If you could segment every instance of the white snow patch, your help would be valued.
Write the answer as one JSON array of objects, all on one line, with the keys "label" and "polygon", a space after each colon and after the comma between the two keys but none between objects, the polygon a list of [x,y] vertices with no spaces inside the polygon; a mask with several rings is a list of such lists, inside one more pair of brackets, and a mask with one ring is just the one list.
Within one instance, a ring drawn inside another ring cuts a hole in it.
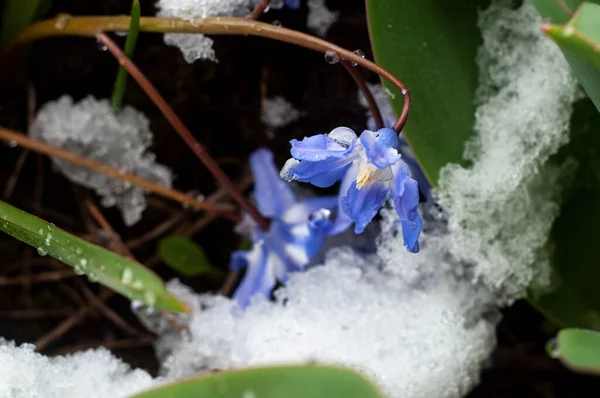
[{"label": "white snow patch", "polygon": [[[293,275],[286,286],[277,292],[275,302],[257,301],[241,314],[235,303],[225,298],[206,295],[194,295],[189,289],[175,281],[169,282],[169,289],[193,305],[194,309],[188,335],[182,336],[172,333],[164,334],[156,346],[167,378],[178,378],[200,371],[235,368],[264,364],[317,362],[350,366],[372,379],[391,397],[461,397],[478,381],[480,369],[494,346],[494,325],[482,319],[471,303],[487,301],[488,296],[466,282],[446,272],[452,266],[443,264],[443,246],[431,243],[438,238],[423,237],[424,250],[417,256],[406,256],[401,236],[393,237],[391,224],[398,218],[391,210],[386,213],[385,241],[390,243],[381,251],[381,258],[376,255],[363,256],[348,248],[330,250],[324,265]],[[431,274],[427,281],[407,280],[398,270],[404,269],[408,260],[426,263]]]},{"label": "white snow patch", "polygon": [[284,127],[300,118],[301,114],[288,100],[281,96],[275,96],[277,97],[263,99],[262,104],[262,111],[261,118],[267,129],[267,136],[270,140],[274,138],[275,130]]},{"label": "white snow patch", "polygon": [[307,18],[307,27],[318,35],[324,37],[333,23],[337,21],[339,17],[339,12],[335,12],[328,9],[325,3],[325,0],[308,0],[307,5],[309,10]]},{"label": "white snow patch", "polygon": [[[248,14],[251,10],[256,2],[255,0],[159,0],[156,4],[158,11],[157,16],[169,18],[180,18],[201,26],[203,18],[224,16],[235,17],[241,17]],[[213,40],[201,34],[167,33],[164,38],[166,44],[179,47],[185,59],[189,64],[199,59],[204,59],[218,62],[213,47]]]},{"label": "white snow patch", "polygon": [[35,352],[33,345],[27,344],[16,346],[13,342],[0,341],[0,372],[2,379],[0,386],[0,396],[14,398],[79,398],[83,397],[94,398],[124,398],[154,386],[159,380],[155,380],[145,371],[137,369],[133,370],[126,364],[111,355],[109,351],[102,349],[90,350],[72,355],[49,358]]},{"label": "white snow patch", "polygon": [[[81,156],[118,169],[124,172],[129,172],[158,183],[163,186],[170,187],[172,182],[172,174],[168,168],[156,163],[154,154],[147,152],[152,140],[148,119],[141,113],[130,107],[126,107],[116,117],[108,100],[97,100],[91,95],[75,104],[71,97],[65,95],[57,100],[46,103],[38,112],[30,130],[30,136]],[[106,207],[117,206],[121,211],[126,225],[132,225],[139,221],[146,206],[145,191],[135,185],[80,167],[59,159],[53,159],[54,164],[70,180],[94,190],[102,197],[102,205]]]},{"label": "white snow patch", "polygon": [[567,142],[570,116],[576,93],[576,82],[567,63],[555,44],[543,36],[539,30],[540,18],[533,6],[526,1],[519,9],[510,9],[511,1],[498,0],[480,14],[479,24],[484,42],[477,59],[480,69],[480,84],[477,96],[478,106],[475,125],[476,136],[466,145],[464,156],[473,163],[468,169],[452,163],[441,170],[439,200],[449,214],[451,252],[459,259],[475,265],[475,277],[483,282],[499,295],[501,303],[507,304],[526,295],[526,289],[533,284],[541,286],[548,284],[550,271],[546,245],[552,224],[560,209],[556,199],[558,188],[556,182],[562,169],[546,165],[548,158]]}]

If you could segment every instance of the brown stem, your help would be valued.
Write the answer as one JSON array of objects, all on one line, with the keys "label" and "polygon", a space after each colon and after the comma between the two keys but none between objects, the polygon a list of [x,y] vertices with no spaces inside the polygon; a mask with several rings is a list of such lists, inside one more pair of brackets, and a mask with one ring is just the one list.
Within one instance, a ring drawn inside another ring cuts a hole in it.
[{"label": "brown stem", "polygon": [[245,17],[247,19],[253,20],[257,20],[265,11],[269,6],[271,0],[260,0],[260,1],[255,7],[252,12]]},{"label": "brown stem", "polygon": [[346,69],[349,73],[359,88],[367,103],[375,122],[377,129],[380,129],[385,127],[381,114],[380,110],[373,96],[371,91],[367,85],[363,77],[358,70],[346,61],[341,61],[341,63]]},{"label": "brown stem", "polygon": [[[399,89],[404,97],[404,104],[399,118],[393,127],[396,131],[400,132],[406,123],[410,109],[411,101],[410,93],[404,83],[389,72],[371,61],[341,47],[316,37],[289,29],[243,18],[197,18],[190,21],[172,18],[142,17],[140,21],[140,31],[167,33],[196,33],[222,35],[258,36],[276,40],[296,45],[323,53],[332,52],[340,56],[341,60],[353,62],[377,74],[390,82]],[[129,27],[129,17],[74,17],[62,14],[53,19],[38,22],[29,26],[20,32],[6,48],[5,52],[10,54],[18,45],[34,40],[46,37],[75,35],[80,36],[94,36],[105,31],[119,31],[126,32]]]},{"label": "brown stem", "polygon": [[209,212],[213,212],[229,219],[235,222],[240,222],[240,216],[234,212],[230,207],[218,206],[195,199],[179,191],[163,187],[158,184],[142,178],[130,173],[122,172],[116,169],[79,156],[64,150],[41,142],[33,139],[25,135],[0,127],[0,139],[7,141],[14,141],[20,146],[42,154],[61,159],[106,175],[134,184],[163,197]]},{"label": "brown stem", "polygon": [[555,0],[555,1],[560,8],[561,8],[563,12],[569,16],[573,16],[573,12],[563,0]]},{"label": "brown stem", "polygon": [[143,90],[159,109],[167,119],[175,130],[194,153],[204,164],[218,182],[238,203],[254,220],[262,230],[267,231],[271,222],[259,212],[244,196],[236,187],[229,177],[223,171],[204,146],[197,141],[181,120],[156,89],[153,85],[146,77],[118,46],[117,44],[104,33],[98,33],[96,36],[99,41],[102,42],[118,61],[138,83]]}]

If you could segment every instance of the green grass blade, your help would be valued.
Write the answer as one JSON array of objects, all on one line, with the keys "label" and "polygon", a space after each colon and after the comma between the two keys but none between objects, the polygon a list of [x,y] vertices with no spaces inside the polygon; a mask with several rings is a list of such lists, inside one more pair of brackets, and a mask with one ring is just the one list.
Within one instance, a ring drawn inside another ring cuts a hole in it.
[{"label": "green grass blade", "polygon": [[549,355],[560,360],[566,366],[572,370],[581,373],[586,373],[600,375],[600,333],[595,331],[582,329],[571,328],[562,330],[558,333],[557,337],[548,344],[547,348]]},{"label": "green grass blade", "polygon": [[186,310],[187,306],[169,293],[159,277],[141,264],[125,258],[98,246],[91,244],[68,233],[45,221],[18,209],[0,200],[0,230],[23,242],[35,247],[40,255],[49,255],[73,267],[77,274],[86,274],[91,281],[99,283],[133,300],[138,300],[151,307],[163,310],[181,312]]},{"label": "green grass blade", "polygon": [[356,372],[342,368],[316,365],[286,366],[258,368],[221,372],[213,375],[186,380],[164,386],[136,395],[131,398],[217,398],[273,398],[277,397],[288,398],[381,398],[382,396],[373,385]]},{"label": "green grass blade", "polygon": [[[131,15],[131,19],[126,41],[124,51],[128,58],[133,58],[138,37],[141,12],[140,4],[138,0],[134,0],[132,4]],[[126,69],[120,65],[117,75],[113,91],[112,100],[112,106],[115,113],[118,114],[122,110],[123,104],[123,99],[126,88],[128,73]]]},{"label": "green grass blade", "polygon": [[7,44],[10,39],[19,31],[34,21],[37,16],[40,5],[45,0],[7,0],[2,11],[0,23],[0,48]]}]

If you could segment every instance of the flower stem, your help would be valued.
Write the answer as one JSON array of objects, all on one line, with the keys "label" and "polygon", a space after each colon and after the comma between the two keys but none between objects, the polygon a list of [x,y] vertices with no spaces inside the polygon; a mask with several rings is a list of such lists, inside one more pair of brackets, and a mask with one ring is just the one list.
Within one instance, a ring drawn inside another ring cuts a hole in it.
[{"label": "flower stem", "polygon": [[[411,101],[410,93],[404,83],[389,72],[371,61],[336,45],[313,36],[282,27],[243,18],[197,18],[190,21],[170,18],[142,17],[140,21],[140,31],[165,33],[169,32],[180,33],[196,33],[222,35],[245,35],[258,36],[289,43],[323,53],[333,52],[340,56],[341,60],[355,63],[383,77],[399,89],[404,97],[404,104],[399,118],[393,127],[396,131],[400,132],[406,123],[410,109]],[[29,26],[19,33],[7,47],[6,52],[14,50],[16,46],[38,39],[48,37],[73,35],[94,37],[101,32],[110,31],[127,31],[129,26],[130,18],[125,16],[111,17],[100,16],[82,17],[74,17],[62,14],[53,19],[41,21]]]},{"label": "flower stem", "polygon": [[105,45],[108,50],[138,83],[143,90],[159,109],[167,119],[175,130],[194,153],[208,169],[217,181],[255,221],[264,232],[269,229],[270,221],[260,213],[238,189],[228,176],[224,172],[202,144],[195,139],[189,130],[154,86],[132,61],[125,54],[113,40],[108,37],[104,32],[96,34],[97,39]]},{"label": "flower stem", "polygon": [[15,132],[0,126],[0,140],[11,142],[15,142],[20,146],[27,149],[72,163],[79,166],[84,167],[99,173],[131,183],[161,196],[201,210],[214,213],[227,218],[235,222],[240,222],[241,218],[228,206],[218,206],[195,199],[179,191],[166,188],[158,184],[129,173],[123,172],[111,167],[77,155],[59,148],[49,145],[33,139],[23,134]]},{"label": "flower stem", "polygon": [[255,7],[252,12],[245,17],[247,19],[253,20],[257,20],[265,11],[269,6],[271,0],[260,0],[258,4]]},{"label": "flower stem", "polygon": [[371,91],[367,85],[363,77],[358,70],[354,67],[347,61],[341,61],[341,63],[345,68],[351,76],[359,88],[367,103],[375,122],[377,129],[380,129],[385,127],[381,114],[380,110],[373,96]]},{"label": "flower stem", "polygon": [[[125,52],[129,58],[133,58],[133,56],[137,42],[139,30],[139,22],[141,11],[139,0],[134,0],[132,5],[131,14],[131,22],[128,31],[125,46]],[[127,81],[128,73],[125,68],[119,67],[113,91],[111,103],[115,114],[119,114],[123,107],[123,98],[125,93]]]}]

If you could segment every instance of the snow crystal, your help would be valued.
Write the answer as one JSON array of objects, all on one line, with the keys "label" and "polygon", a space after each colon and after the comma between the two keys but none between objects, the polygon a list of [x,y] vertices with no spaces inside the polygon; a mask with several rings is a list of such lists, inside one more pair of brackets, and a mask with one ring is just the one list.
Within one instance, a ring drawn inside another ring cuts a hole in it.
[{"label": "snow crystal", "polygon": [[[32,137],[59,147],[73,153],[156,182],[166,187],[171,187],[172,175],[169,169],[157,163],[153,154],[147,151],[152,139],[152,134],[149,128],[149,121],[143,114],[130,107],[125,107],[120,114],[115,116],[108,100],[97,100],[90,96],[75,104],[70,96],[63,96],[57,100],[46,103],[38,112],[30,131]],[[132,225],[139,221],[146,206],[146,201],[143,189],[126,182],[80,167],[59,159],[53,159],[54,164],[68,179],[95,190],[102,198],[102,205],[106,207],[117,206],[121,211],[126,225]]]},{"label": "snow crystal", "polygon": [[[379,109],[384,123],[384,126],[389,127],[393,126],[397,122],[397,117],[393,110],[389,100],[387,91],[382,84],[375,84],[367,83],[367,85],[372,94]],[[376,124],[371,111],[367,110],[366,114],[367,118],[367,128],[372,131],[376,131],[377,129]],[[359,103],[364,107],[368,109],[368,104],[360,89],[358,92]]]},{"label": "snow crystal", "polygon": [[274,134],[275,130],[284,127],[300,118],[300,113],[291,103],[281,96],[279,96],[272,98],[265,98],[262,102],[262,113],[261,118],[267,129],[267,137],[271,139],[274,138]]},{"label": "snow crystal", "polygon": [[[248,14],[256,2],[255,0],[159,0],[156,5],[158,9],[157,16],[168,18],[180,18],[200,25],[202,18],[224,16],[232,16],[240,17]],[[167,33],[164,38],[166,44],[178,47],[182,52],[186,61],[192,63],[200,58],[217,62],[213,47],[213,40],[203,35],[199,34]]]},{"label": "snow crystal", "polygon": [[334,12],[328,9],[325,3],[325,0],[308,0],[307,5],[309,10],[307,18],[307,27],[323,38],[327,33],[332,24],[336,22],[339,17],[339,12]]},{"label": "snow crystal", "polygon": [[[169,378],[179,378],[195,372],[268,364],[317,362],[350,366],[373,380],[391,397],[461,397],[478,381],[480,369],[494,346],[494,325],[469,312],[480,294],[470,283],[435,269],[449,269],[450,265],[438,267],[443,256],[439,248],[424,237],[424,248],[418,256],[405,257],[401,237],[394,237],[390,228],[386,228],[385,239],[393,244],[383,250],[381,258],[376,255],[361,255],[349,248],[335,249],[329,252],[325,264],[292,276],[286,286],[277,291],[275,302],[257,301],[242,313],[230,299],[206,295],[196,296],[188,289],[175,281],[169,282],[169,289],[195,306],[188,335],[163,334],[157,346],[163,367],[162,371]],[[393,269],[400,270],[416,258],[428,264],[433,276],[418,286]],[[391,223],[398,217],[390,210],[384,217]]]},{"label": "snow crystal", "polygon": [[264,99],[262,102],[262,122],[269,127],[276,128],[281,128],[299,119],[300,113],[291,103],[281,96],[276,96],[278,97]]},{"label": "snow crystal", "polygon": [[25,344],[17,347],[14,343],[0,341],[0,374],[2,378],[0,385],[0,396],[15,398],[78,398],[82,397],[105,398],[123,398],[152,387],[157,381],[144,371],[139,369],[131,370],[130,367],[111,355],[109,351],[102,349],[90,350],[72,355],[49,358],[35,352],[33,345]]},{"label": "snow crystal", "polygon": [[576,82],[558,48],[539,31],[540,18],[533,7],[527,1],[519,9],[511,9],[511,0],[495,0],[489,8],[480,14],[479,24],[484,42],[477,59],[480,70],[480,85],[478,90],[475,129],[477,135],[466,145],[464,157],[473,164],[467,168],[452,164],[441,170],[439,198],[449,215],[449,227],[452,253],[460,260],[475,264],[475,277],[496,291],[503,303],[509,303],[524,296],[531,283],[542,286],[548,283],[550,271],[546,246],[550,229],[559,209],[556,199],[558,187],[556,182],[564,168],[547,166],[547,159],[568,141],[568,130],[572,104],[576,94]]}]

